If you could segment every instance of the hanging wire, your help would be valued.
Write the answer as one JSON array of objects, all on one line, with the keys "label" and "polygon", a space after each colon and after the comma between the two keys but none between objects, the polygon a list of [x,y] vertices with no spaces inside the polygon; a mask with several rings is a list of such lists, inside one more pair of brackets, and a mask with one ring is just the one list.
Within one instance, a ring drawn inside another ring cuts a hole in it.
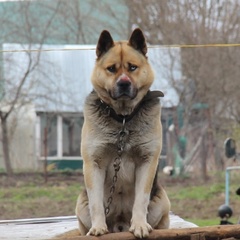
[{"label": "hanging wire", "polygon": [[[226,44],[182,44],[164,45],[149,45],[148,48],[153,48],[157,49],[166,48],[201,48],[224,47],[240,47],[240,43],[230,43]],[[16,49],[0,50],[0,53],[12,53],[31,52],[45,52],[64,51],[73,51],[90,50],[94,50],[97,48],[94,46],[90,47],[86,47],[72,48],[60,48],[36,49]]]}]

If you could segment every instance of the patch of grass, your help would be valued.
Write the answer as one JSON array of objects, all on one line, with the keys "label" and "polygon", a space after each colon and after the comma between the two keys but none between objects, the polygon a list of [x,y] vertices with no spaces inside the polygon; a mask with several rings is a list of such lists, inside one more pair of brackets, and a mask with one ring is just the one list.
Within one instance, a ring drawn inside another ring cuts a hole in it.
[{"label": "patch of grass", "polygon": [[[14,181],[10,181],[4,175],[0,177],[0,219],[6,219],[29,218],[39,217],[60,216],[73,215],[78,195],[83,184],[83,176],[79,174],[70,173],[52,173],[47,184],[44,184],[44,177],[41,175],[27,174],[17,175]],[[220,220],[217,216],[218,207],[224,203],[225,199],[225,185],[224,174],[220,174],[205,183],[195,178],[174,179],[169,177],[164,179],[164,186],[171,202],[171,210],[177,215],[200,226],[209,226],[219,224]],[[230,204],[234,214],[229,221],[236,223],[240,213],[239,207],[240,201],[240,197],[234,193],[239,186],[240,180],[240,175],[232,175],[230,185]]]},{"label": "patch of grass", "polygon": [[176,192],[175,193],[171,193],[170,192],[169,197],[177,200],[191,199],[192,200],[207,200],[211,199],[214,195],[224,192],[225,186],[224,188],[224,184],[221,184],[217,183],[212,185],[196,186],[191,186],[182,188]]},{"label": "patch of grass", "polygon": [[209,226],[219,225],[220,221],[219,218],[216,218],[212,219],[184,219],[190,222],[194,223],[198,226],[200,227]]},{"label": "patch of grass", "polygon": [[5,169],[1,168],[0,169],[0,173],[6,173]]},{"label": "patch of grass", "polygon": [[[185,219],[187,219],[195,223],[200,226],[216,225],[220,223],[220,218],[218,218],[218,209],[221,205],[225,203],[225,174],[218,174],[206,182],[200,181],[199,182],[194,179],[187,180],[186,182],[182,182],[178,181],[173,184],[169,185],[165,184],[165,188],[169,197],[171,204],[171,210],[177,215]],[[240,202],[240,197],[235,194],[235,192],[240,185],[240,173],[236,174],[231,174],[230,185],[230,206],[233,211],[233,216],[228,220],[236,224],[240,214],[239,206]]]},{"label": "patch of grass", "polygon": [[41,180],[39,184],[33,181],[25,181],[19,180],[14,184],[9,186],[1,187],[0,190],[0,219],[12,219],[25,218],[44,217],[55,216],[74,215],[74,211],[78,195],[81,189],[81,184],[77,181],[69,181],[62,177],[54,180],[51,179],[47,184],[43,184]]},{"label": "patch of grass", "polygon": [[40,199],[44,197],[49,199],[50,200],[58,201],[62,201],[66,199],[72,200],[74,198],[76,201],[76,198],[80,191],[80,185],[78,184],[72,184],[74,185],[66,186],[60,186],[26,186],[18,188],[14,187],[10,187],[3,189],[0,190],[0,195],[1,199],[7,199],[8,201],[15,202],[27,202],[31,200],[32,201]]},{"label": "patch of grass", "polygon": [[[219,218],[205,219],[193,219],[189,218],[191,219],[184,219],[187,221],[194,223],[198,226],[200,227],[209,226],[213,226],[218,225],[220,224],[220,220]],[[232,217],[232,218],[228,220],[234,224],[235,224],[239,221],[238,220],[236,217]]]}]

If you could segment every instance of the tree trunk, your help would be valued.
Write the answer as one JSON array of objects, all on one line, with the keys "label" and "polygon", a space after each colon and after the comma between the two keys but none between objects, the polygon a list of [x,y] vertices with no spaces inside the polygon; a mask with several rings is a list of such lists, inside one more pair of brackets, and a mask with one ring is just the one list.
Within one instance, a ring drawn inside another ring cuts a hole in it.
[{"label": "tree trunk", "polygon": [[3,117],[1,117],[1,121],[2,135],[2,144],[3,154],[6,170],[8,176],[12,176],[13,175],[13,171],[10,159],[9,148],[8,130],[7,127],[7,119]]},{"label": "tree trunk", "polygon": [[[240,233],[240,225],[222,225],[220,226],[201,227],[191,228],[173,229],[169,229],[153,230],[147,239],[150,240],[217,240],[215,239],[224,240],[235,240],[239,239]],[[125,240],[134,240],[138,239],[134,237],[134,235],[129,232],[115,233],[106,234],[98,237],[92,236],[79,236],[81,235],[75,236],[80,233],[71,231],[61,235],[53,239],[58,240],[62,239],[75,240],[120,240],[118,239]]]},{"label": "tree trunk", "polygon": [[202,139],[202,141],[200,153],[201,163],[201,167],[202,177],[205,182],[207,179],[207,151],[208,149],[206,141],[207,141],[206,134],[205,132]]},{"label": "tree trunk", "polygon": [[44,129],[44,175],[45,183],[49,182],[48,181],[48,173],[47,164],[48,148],[48,129],[46,126]]}]

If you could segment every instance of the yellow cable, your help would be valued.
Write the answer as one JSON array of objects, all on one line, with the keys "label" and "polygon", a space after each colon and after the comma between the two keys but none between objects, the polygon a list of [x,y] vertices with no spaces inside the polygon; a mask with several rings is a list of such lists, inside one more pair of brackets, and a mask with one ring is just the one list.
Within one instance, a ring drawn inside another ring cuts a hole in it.
[{"label": "yellow cable", "polygon": [[[230,43],[228,44],[185,44],[184,46],[184,44],[162,45],[149,45],[148,48],[197,48],[216,47],[240,47],[240,43]],[[42,52],[61,51],[70,51],[89,50],[94,50],[97,48],[93,47],[84,48],[78,47],[80,48],[61,48],[57,49],[52,48],[48,49],[18,49],[4,50],[0,50],[1,53],[7,53],[12,52],[12,53],[31,52]]]},{"label": "yellow cable", "polygon": [[184,45],[183,43],[183,45],[179,44],[167,45],[151,45],[147,47],[149,48],[196,48],[213,47],[239,47],[240,45],[240,43],[234,43],[230,44],[230,43],[228,44],[188,44]]}]

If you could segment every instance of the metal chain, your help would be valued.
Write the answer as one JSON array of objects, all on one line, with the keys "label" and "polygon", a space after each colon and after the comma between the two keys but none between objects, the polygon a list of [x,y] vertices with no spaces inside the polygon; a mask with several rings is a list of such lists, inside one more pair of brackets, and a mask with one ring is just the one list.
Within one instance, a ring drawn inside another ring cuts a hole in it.
[{"label": "metal chain", "polygon": [[127,132],[125,130],[125,118],[123,118],[122,128],[119,133],[118,135],[117,148],[118,156],[114,159],[113,166],[115,172],[113,177],[112,180],[112,184],[110,190],[110,195],[107,201],[107,205],[105,208],[105,214],[106,216],[109,214],[110,210],[110,206],[113,200],[113,195],[115,191],[116,183],[118,179],[118,173],[120,169],[120,165],[122,161],[122,158],[121,158],[125,145],[124,137],[125,137]]}]

